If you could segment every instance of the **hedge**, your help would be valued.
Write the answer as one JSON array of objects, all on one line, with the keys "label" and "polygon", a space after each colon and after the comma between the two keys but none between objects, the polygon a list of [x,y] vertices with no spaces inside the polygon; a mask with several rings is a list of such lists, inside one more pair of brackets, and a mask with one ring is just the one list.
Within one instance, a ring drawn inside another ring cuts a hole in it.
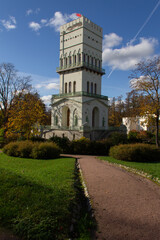
[{"label": "hedge", "polygon": [[42,143],[29,141],[25,140],[27,141],[11,142],[8,144],[3,148],[3,152],[10,156],[26,158],[43,159],[51,159],[58,158],[61,152],[61,150],[55,143],[47,142]]},{"label": "hedge", "polygon": [[109,156],[113,157],[119,160],[129,161],[140,162],[148,162],[159,161],[160,159],[160,148],[159,150],[156,146],[148,144],[144,144],[138,143],[140,144],[122,144],[117,146],[111,147],[109,152]]}]

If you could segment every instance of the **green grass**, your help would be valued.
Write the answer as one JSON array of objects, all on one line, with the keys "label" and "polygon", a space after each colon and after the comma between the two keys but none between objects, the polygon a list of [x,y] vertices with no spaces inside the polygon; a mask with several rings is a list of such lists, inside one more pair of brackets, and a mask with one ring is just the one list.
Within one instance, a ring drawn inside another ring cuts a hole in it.
[{"label": "green grass", "polygon": [[67,239],[70,225],[72,210],[72,204],[75,204],[76,193],[74,187],[74,177],[75,159],[65,158],[50,160],[38,160],[10,157],[2,153],[0,155],[0,183],[1,181],[0,190],[0,225],[11,230],[23,239],[36,239],[40,240],[55,239]]},{"label": "green grass", "polygon": [[149,174],[150,175],[152,175],[151,179],[152,178],[156,178],[160,179],[160,160],[159,162],[155,162],[151,163],[152,162],[147,163],[137,162],[130,162],[114,159],[116,158],[108,157],[99,157],[99,159],[104,160],[109,162],[123,165],[129,167],[142,171]]}]

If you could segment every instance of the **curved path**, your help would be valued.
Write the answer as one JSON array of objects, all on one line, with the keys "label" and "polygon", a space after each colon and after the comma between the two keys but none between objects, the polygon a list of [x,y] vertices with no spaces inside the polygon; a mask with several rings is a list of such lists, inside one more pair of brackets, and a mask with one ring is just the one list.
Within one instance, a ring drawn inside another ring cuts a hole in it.
[{"label": "curved path", "polygon": [[133,173],[129,172],[107,162],[99,160],[95,157],[91,156],[77,156],[71,155],[78,158],[91,200],[98,226],[98,230],[95,239],[105,240],[160,240],[160,187],[151,181]]}]

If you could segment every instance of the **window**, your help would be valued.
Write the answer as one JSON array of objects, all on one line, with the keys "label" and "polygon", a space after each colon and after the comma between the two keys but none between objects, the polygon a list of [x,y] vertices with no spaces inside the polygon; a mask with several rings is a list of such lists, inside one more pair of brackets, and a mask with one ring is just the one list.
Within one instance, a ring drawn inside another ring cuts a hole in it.
[{"label": "window", "polygon": [[89,66],[89,55],[88,57],[88,60],[87,61]]},{"label": "window", "polygon": [[78,60],[80,64],[81,61],[81,54],[78,54]]},{"label": "window", "polygon": [[63,59],[60,59],[60,66],[63,67]]},{"label": "window", "polygon": [[97,68],[97,59],[95,59],[95,65]]},{"label": "window", "polygon": [[89,93],[89,82],[87,82],[87,93]]},{"label": "window", "polygon": [[85,63],[85,59],[86,55],[84,53],[83,55],[83,60]]},{"label": "window", "polygon": [[105,118],[103,116],[102,122],[102,126],[105,127]]},{"label": "window", "polygon": [[87,115],[86,118],[86,122],[89,123],[89,120]]},{"label": "window", "polygon": [[74,62],[76,65],[76,54],[74,57]]},{"label": "window", "polygon": [[78,119],[77,115],[75,115],[74,120],[74,126],[78,126]]},{"label": "window", "polygon": [[65,62],[67,67],[67,58],[65,59],[66,61]]},{"label": "window", "polygon": [[69,93],[71,93],[71,82],[69,82]]},{"label": "window", "polygon": [[93,58],[92,56],[91,61],[92,67],[93,65]]},{"label": "window", "polygon": [[58,123],[58,116],[56,116],[55,119],[55,124],[57,127]]},{"label": "window", "polygon": [[73,91],[75,94],[76,90],[76,81],[74,81],[73,84]]},{"label": "window", "polygon": [[69,57],[69,65],[73,64],[72,63],[72,60],[70,55]]},{"label": "window", "polygon": [[93,83],[91,83],[91,92],[93,95]]},{"label": "window", "polygon": [[94,93],[97,94],[97,84],[95,82],[94,87]]},{"label": "window", "polygon": [[67,93],[67,83],[65,83],[65,93]]}]

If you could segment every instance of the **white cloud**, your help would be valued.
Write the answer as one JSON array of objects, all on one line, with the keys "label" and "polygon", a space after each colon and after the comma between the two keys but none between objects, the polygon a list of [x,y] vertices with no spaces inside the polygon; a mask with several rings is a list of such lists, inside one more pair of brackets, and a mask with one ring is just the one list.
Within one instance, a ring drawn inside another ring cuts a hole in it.
[{"label": "white cloud", "polygon": [[28,16],[32,14],[38,14],[40,12],[40,8],[38,8],[34,10],[32,9],[28,9],[26,12],[26,16]]},{"label": "white cloud", "polygon": [[42,97],[41,96],[42,101],[46,104],[50,104],[51,102],[52,95],[47,95]]},{"label": "white cloud", "polygon": [[41,19],[41,23],[43,24],[46,24],[47,22],[47,20],[45,19]]},{"label": "white cloud", "polygon": [[38,29],[41,29],[41,25],[39,23],[33,22],[31,22],[30,21],[29,26],[32,30],[36,32],[40,30]]},{"label": "white cloud", "polygon": [[117,46],[122,42],[123,38],[114,33],[109,33],[111,34],[106,35],[108,34],[104,35],[103,46],[104,50],[106,48],[111,48]]},{"label": "white cloud", "polygon": [[2,22],[3,27],[7,29],[8,30],[15,29],[16,27],[16,21],[15,17],[11,16],[9,16],[9,20],[5,20],[5,19],[0,20],[1,24]]},{"label": "white cloud", "polygon": [[55,90],[59,89],[59,84],[55,83],[48,83],[50,84],[46,85],[46,89],[57,89]]},{"label": "white cloud", "polygon": [[140,42],[138,44],[132,45],[128,45],[124,47],[117,49],[113,49],[108,47],[104,48],[103,53],[103,63],[104,65],[108,65],[114,69],[126,70],[133,69],[135,66],[141,59],[146,58],[154,54],[155,47],[158,43],[158,41],[154,38],[147,38],[149,39],[144,38],[140,38]]},{"label": "white cloud", "polygon": [[40,28],[45,27],[52,27],[56,30],[54,31],[58,31],[60,30],[60,26],[68,22],[69,21],[79,18],[76,15],[76,13],[73,13],[69,15],[70,14],[62,14],[62,13],[58,11],[59,12],[55,12],[53,17],[48,20],[46,19],[42,19],[41,18],[40,23],[31,22],[29,25],[29,27],[33,29],[34,31],[38,31]]},{"label": "white cloud", "polygon": [[33,10],[32,9],[28,9],[26,12],[27,17],[28,16],[33,13]]}]

